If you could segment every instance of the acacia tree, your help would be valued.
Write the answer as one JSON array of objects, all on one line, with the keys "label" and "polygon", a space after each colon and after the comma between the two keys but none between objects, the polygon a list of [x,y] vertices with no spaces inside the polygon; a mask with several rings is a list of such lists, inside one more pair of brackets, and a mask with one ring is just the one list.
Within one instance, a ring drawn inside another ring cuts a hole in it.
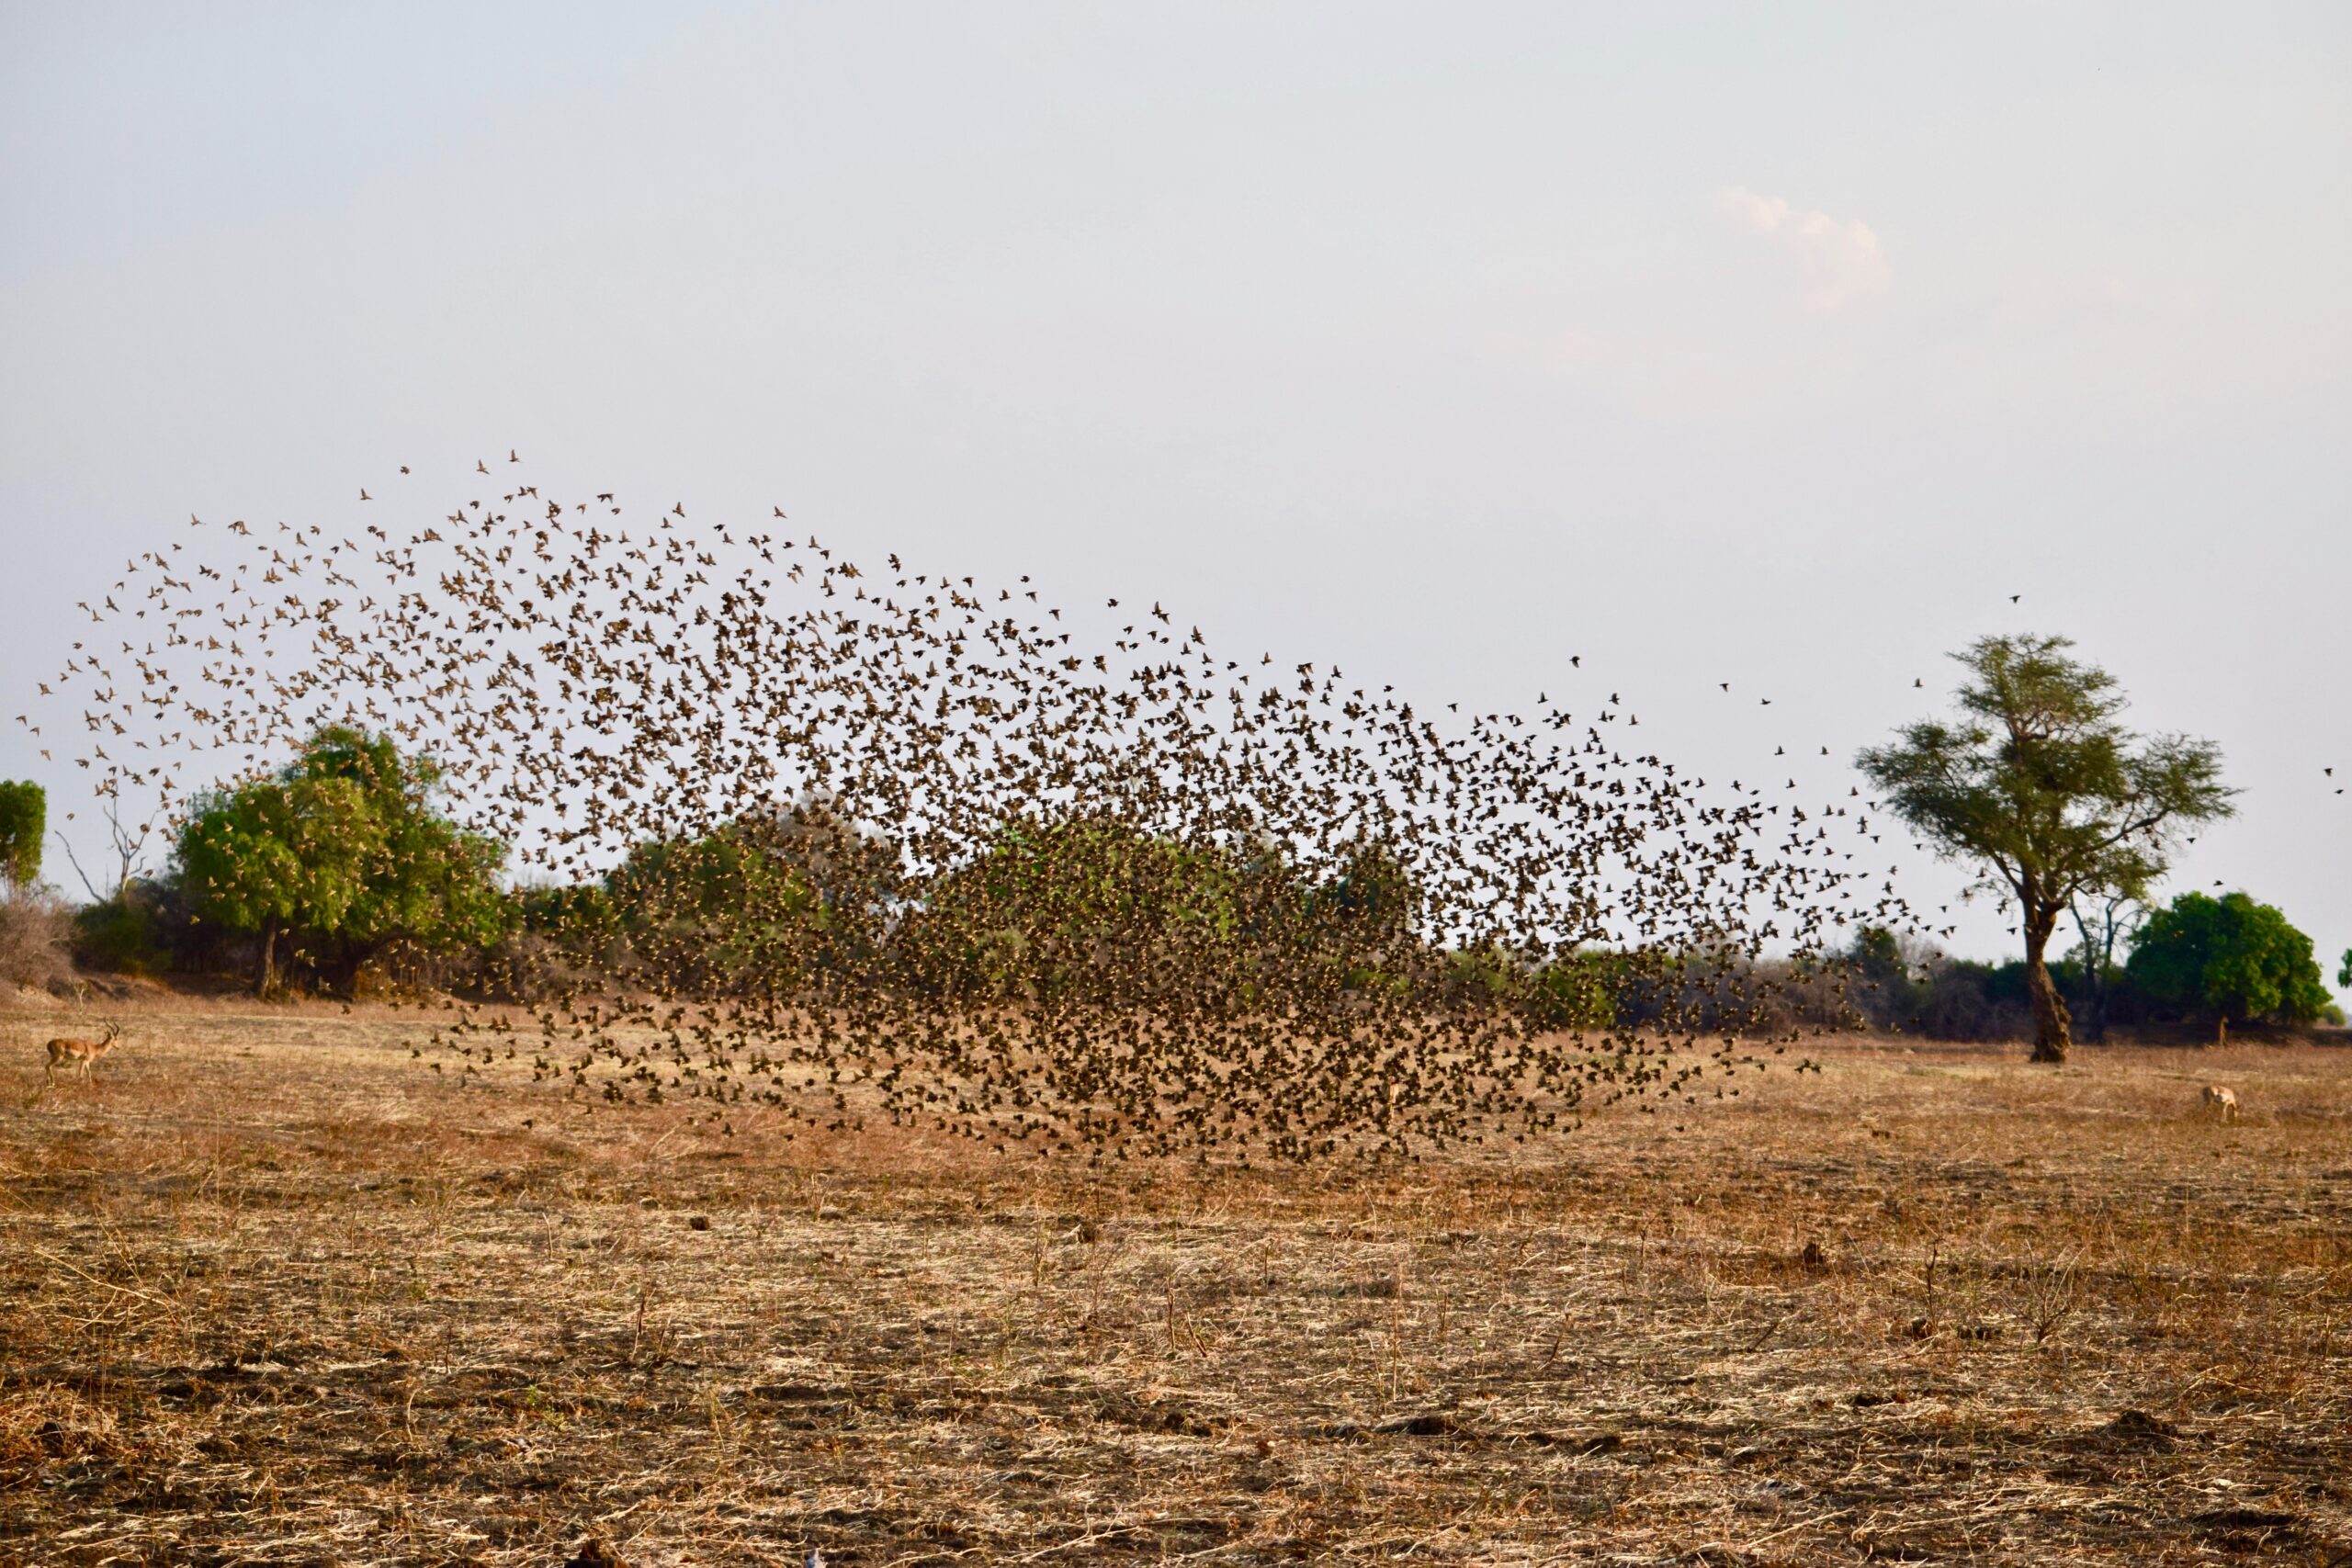
[{"label": "acacia tree", "polygon": [[1957,694],[1962,716],[1954,723],[1933,718],[1906,727],[1893,744],[1861,751],[1857,763],[1886,796],[1889,807],[1944,857],[1968,863],[2018,908],[2035,1030],[2033,1061],[2064,1062],[2071,1043],[2070,1017],[2046,965],[2046,948],[2060,916],[2078,897],[2142,897],[2165,869],[2176,834],[2188,826],[2231,814],[2233,791],[2220,783],[2221,755],[2212,743],[2182,736],[2138,737],[2119,721],[2127,701],[2107,671],[2069,656],[2067,637],[2023,636],[1984,637],[1953,657],[1973,673]]}]

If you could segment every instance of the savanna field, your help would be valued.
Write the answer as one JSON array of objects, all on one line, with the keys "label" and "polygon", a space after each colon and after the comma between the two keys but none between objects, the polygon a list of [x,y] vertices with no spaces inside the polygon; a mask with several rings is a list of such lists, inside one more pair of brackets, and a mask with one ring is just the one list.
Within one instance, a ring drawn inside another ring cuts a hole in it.
[{"label": "savanna field", "polygon": [[[0,1012],[0,1561],[69,1563],[564,1563],[592,1540],[630,1564],[1156,1562],[2352,1562],[2352,1050],[2327,1043],[2083,1047],[2064,1068],[2028,1066],[2022,1050],[1850,1036],[1825,1043],[1817,1074],[1779,1064],[1679,1116],[1605,1109],[1577,1133],[1400,1163],[1282,1168],[1019,1161],[907,1132],[822,1133],[764,1112],[620,1104],[529,1078],[527,1057],[434,1070],[415,1011],[155,998],[120,1009],[124,1039],[89,1078],[43,1086],[41,1043],[88,1021],[41,998]],[[2230,1084],[2245,1109],[2233,1125],[2200,1112],[2203,1083]]]}]

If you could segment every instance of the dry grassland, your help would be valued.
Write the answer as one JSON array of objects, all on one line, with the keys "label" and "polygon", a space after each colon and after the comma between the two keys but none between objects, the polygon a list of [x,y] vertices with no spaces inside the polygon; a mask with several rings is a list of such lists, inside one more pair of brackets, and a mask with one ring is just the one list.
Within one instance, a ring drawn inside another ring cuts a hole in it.
[{"label": "dry grassland", "polygon": [[[127,1013],[124,1043],[93,1076],[27,1103],[62,1013],[0,1014],[0,1557],[45,1563],[561,1563],[587,1535],[639,1563],[1006,1564],[1099,1562],[2352,1562],[2352,1049],[2093,1050],[2054,1073],[2005,1053],[1840,1042],[1818,1077],[1775,1070],[1686,1121],[1618,1113],[1549,1145],[1378,1170],[1040,1169],[901,1134],[816,1138],[738,1111],[731,1137],[678,1110],[608,1107],[499,1064],[492,1088],[411,1060],[414,1015],[175,1003]],[[2247,1113],[2226,1128],[2197,1115],[2203,1080],[2232,1084]]]}]

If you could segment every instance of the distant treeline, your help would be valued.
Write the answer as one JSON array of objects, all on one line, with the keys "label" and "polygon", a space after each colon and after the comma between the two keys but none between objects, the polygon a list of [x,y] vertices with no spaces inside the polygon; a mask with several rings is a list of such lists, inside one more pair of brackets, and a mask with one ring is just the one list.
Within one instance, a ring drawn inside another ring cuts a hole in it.
[{"label": "distant treeline", "polygon": [[[2191,892],[2150,915],[2135,931],[2127,960],[2108,960],[2086,942],[2048,968],[2085,1039],[2099,1040],[2112,1028],[2255,1022],[2284,1026],[2346,1021],[2327,992],[2310,939],[2287,922],[2278,910],[2237,892],[2220,898]],[[2034,1021],[2025,961],[1983,964],[1905,943],[1884,928],[1865,928],[1846,954],[1852,973],[1847,998],[1869,1027],[1951,1041],[1998,1041],[2030,1037]]]},{"label": "distant treeline", "polygon": [[[970,862],[920,877],[905,873],[894,846],[806,803],[768,816],[741,818],[696,839],[639,843],[613,872],[590,883],[497,889],[494,853],[381,859],[363,904],[407,909],[407,925],[331,926],[307,919],[299,900],[277,904],[275,920],[232,910],[183,863],[76,914],[75,958],[88,968],[154,976],[242,976],[257,987],[362,995],[416,986],[520,1002],[546,998],[593,976],[684,998],[820,996],[831,986],[879,986],[962,1007],[1129,1004],[1218,1013],[1296,1005],[1302,994],[1511,1009],[1547,1027],[1597,1029],[1667,1022],[1744,1033],[1779,1032],[1795,1021],[1852,1021],[1830,994],[1830,977],[1667,953],[1590,950],[1545,956],[1435,944],[1417,934],[1418,892],[1398,863],[1370,847],[1337,867],[1302,869],[1270,849],[1182,845],[1099,817],[1012,824]],[[479,886],[453,890],[453,863]],[[1204,983],[1232,994],[1203,997]]]},{"label": "distant treeline", "polygon": [[[1868,1027],[1964,1042],[2019,1038],[2033,1025],[2026,963],[1973,963],[1864,927],[1845,951],[1807,962],[1759,963],[1735,953],[1600,947],[1530,952],[1432,942],[1424,931],[1420,893],[1402,858],[1367,843],[1336,864],[1300,866],[1276,844],[1182,843],[1102,816],[1009,822],[961,863],[915,872],[893,841],[815,798],[732,818],[695,838],[639,843],[606,875],[566,886],[503,886],[504,846],[460,829],[437,810],[433,766],[356,730],[321,732],[292,764],[199,797],[179,829],[169,870],[77,911],[72,947],[85,968],[143,975],[243,975],[261,992],[289,988],[356,996],[412,987],[534,1003],[594,981],[682,999],[819,998],[874,986],[960,1008],[1109,1006],[1222,1016],[1362,1002],[1500,1010],[1556,1030],[1690,1030],[1752,1035]],[[2129,931],[2124,962],[2085,946],[2050,967],[2089,1038],[2112,1026],[2230,1021],[2339,1021],[2307,937],[2246,895],[2187,894]]]},{"label": "distant treeline", "polygon": [[605,875],[569,886],[503,886],[504,847],[461,829],[439,812],[432,765],[356,731],[326,730],[286,767],[198,797],[178,829],[171,867],[77,913],[74,954],[85,967],[140,975],[243,975],[257,991],[314,990],[356,997],[407,987],[531,1003],[606,985],[664,998],[814,1002],[876,987],[963,1010],[1141,1007],[1173,1016],[1271,1016],[1353,1006],[1497,1010],[1557,1029],[1667,1028],[1750,1035],[1851,1021],[1830,972],[1751,964],[1732,953],[1464,947],[1428,937],[1422,895],[1404,860],[1375,843],[1309,866],[1272,841],[1182,842],[1102,815],[1010,821],[957,863],[912,869],[899,844],[817,798],[739,815],[691,838],[639,842]]}]

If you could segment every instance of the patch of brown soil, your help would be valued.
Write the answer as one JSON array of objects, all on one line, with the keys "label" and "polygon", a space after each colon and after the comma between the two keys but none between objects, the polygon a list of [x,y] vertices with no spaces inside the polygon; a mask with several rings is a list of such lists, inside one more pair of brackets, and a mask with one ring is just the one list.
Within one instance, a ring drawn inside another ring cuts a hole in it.
[{"label": "patch of brown soil", "polygon": [[[2352,1056],[2256,1045],[2212,1053],[2087,1048],[2056,1072],[1981,1051],[1840,1042],[1820,1075],[1775,1072],[1683,1121],[1605,1114],[1575,1136],[1395,1168],[1041,1168],[899,1134],[825,1137],[751,1114],[611,1106],[528,1080],[527,1060],[427,1066],[417,1015],[221,1002],[141,1008],[93,1080],[37,1094],[50,1015],[0,1014],[0,1559],[66,1562],[565,1562],[593,1540],[631,1564],[947,1562],[2332,1562],[2352,1544]],[[2200,1082],[2232,1083],[2247,1111],[2227,1128],[2195,1114]]]}]

